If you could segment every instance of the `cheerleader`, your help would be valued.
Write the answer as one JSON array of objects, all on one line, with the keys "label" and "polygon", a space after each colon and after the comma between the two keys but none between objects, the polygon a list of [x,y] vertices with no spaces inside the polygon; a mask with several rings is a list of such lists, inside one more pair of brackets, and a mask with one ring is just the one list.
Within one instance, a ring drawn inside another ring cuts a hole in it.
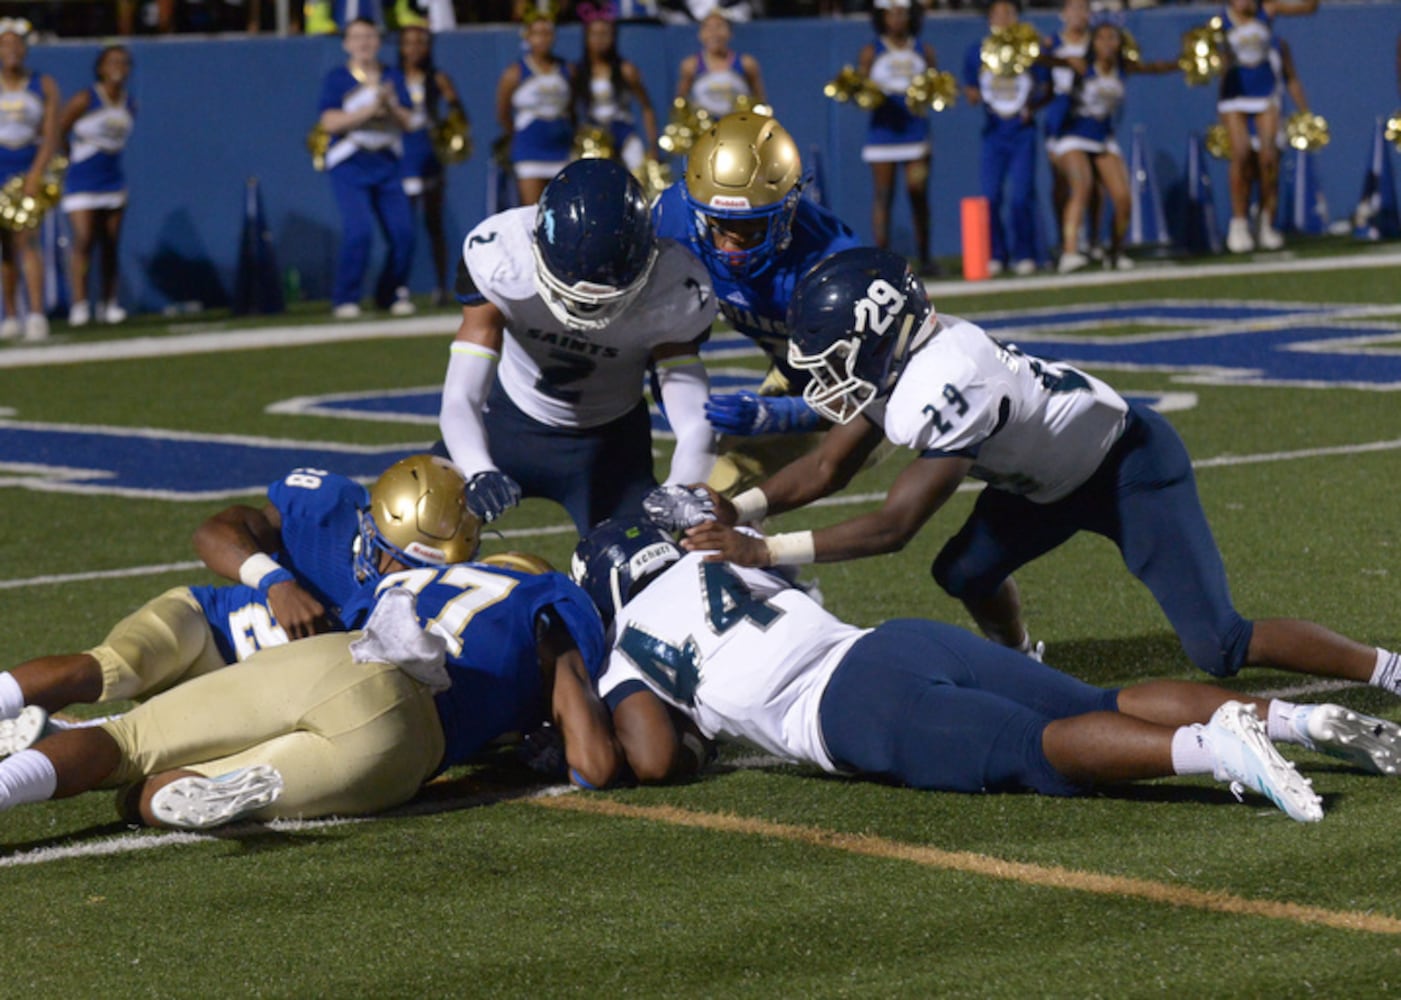
[{"label": "cheerleader", "polygon": [[554,54],[555,26],[549,16],[539,15],[528,21],[524,33],[527,52],[504,71],[498,82],[496,101],[497,118],[516,178],[520,202],[524,205],[535,204],[547,183],[569,160],[573,135],[570,88],[564,61]]},{"label": "cheerleader", "polygon": [[[1054,218],[1058,227],[1063,217],[1069,190],[1062,163],[1054,150],[1054,142],[1070,111],[1071,95],[1078,73],[1084,70],[1089,56],[1091,11],[1089,0],[1064,0],[1060,14],[1061,30],[1043,40],[1043,60],[1051,66],[1052,96],[1043,113],[1043,125],[1047,152],[1052,172]],[[1087,211],[1090,231],[1091,257],[1096,255],[1095,246],[1099,231],[1099,207],[1096,187],[1092,186],[1091,196]]]},{"label": "cheerleader", "polygon": [[875,246],[888,248],[891,205],[893,201],[897,164],[904,164],[904,173],[922,276],[937,273],[937,266],[930,254],[930,229],[927,191],[931,157],[928,120],[924,114],[911,113],[905,101],[906,91],[916,76],[936,65],[933,48],[917,40],[923,11],[908,0],[875,0],[872,19],[878,40],[862,48],[858,62],[858,72],[872,81],[887,98],[873,110],[861,158],[871,166],[874,188],[872,223]]},{"label": "cheerleader", "polygon": [[[33,197],[40,194],[43,174],[57,147],[59,91],[51,77],[30,70],[26,65],[30,25],[26,20],[0,18],[0,186],[17,176],[23,176],[23,195]],[[25,340],[47,339],[49,328],[44,309],[44,261],[36,232],[0,230],[0,288],[3,292],[4,318],[0,323],[0,339],[13,339],[21,335],[18,302],[19,271],[23,270],[28,309],[22,329]]]},{"label": "cheerleader", "polygon": [[410,25],[402,28],[399,39],[399,66],[411,99],[411,123],[404,135],[404,155],[401,165],[404,191],[413,202],[421,199],[436,279],[432,301],[435,306],[445,301],[447,265],[443,218],[444,200],[444,171],[431,142],[431,130],[444,119],[443,109],[466,118],[465,111],[453,84],[447,74],[435,66],[432,53],[432,35],[425,26]]},{"label": "cheerleader", "polygon": [[679,66],[676,96],[688,100],[716,120],[735,110],[737,98],[748,97],[752,103],[767,103],[759,62],[753,56],[735,52],[730,48],[732,29],[729,20],[717,12],[712,12],[701,21],[698,32],[702,50],[697,54],[684,58]]},{"label": "cheerleader", "polygon": [[[67,215],[72,236],[70,271],[74,300],[69,312],[69,324],[74,327],[86,326],[96,315],[107,324],[121,323],[128,315],[118,302],[118,243],[128,196],[121,157],[134,125],[134,105],[127,87],[133,63],[129,51],[122,45],[111,45],[101,50],[95,65],[96,82],[67,101],[60,116],[59,135],[68,137],[69,161],[61,207]],[[88,301],[90,267],[94,246],[101,250],[101,310],[95,314]]]},{"label": "cheerleader", "polygon": [[320,123],[332,138],[324,159],[342,219],[343,231],[332,295],[333,315],[342,320],[360,316],[359,302],[372,239],[372,220],[377,219],[389,243],[389,258],[376,299],[398,317],[415,312],[406,284],[412,258],[414,234],[411,210],[400,176],[403,132],[411,123],[410,98],[400,73],[379,63],[380,31],[373,22],[357,18],[346,27],[343,45],[349,62],[325,75],[320,103]]},{"label": "cheerleader", "polygon": [[[1280,124],[1280,83],[1273,52],[1272,20],[1277,16],[1313,14],[1320,0],[1302,0],[1288,5],[1272,0],[1229,0],[1222,17],[1226,44],[1217,109],[1230,141],[1229,188],[1232,214],[1227,233],[1227,249],[1234,254],[1253,251],[1257,245],[1248,220],[1252,179],[1258,180],[1260,212],[1258,243],[1263,250],[1278,250],[1285,242],[1272,223],[1277,205],[1279,157],[1276,139]],[[1252,147],[1251,126],[1258,140],[1258,155]]]},{"label": "cheerleader", "polygon": [[1102,187],[1113,209],[1110,252],[1106,265],[1123,270],[1133,268],[1133,260],[1123,253],[1123,241],[1132,211],[1128,173],[1112,127],[1125,99],[1125,78],[1130,73],[1167,73],[1178,69],[1175,61],[1132,63],[1123,59],[1123,33],[1111,20],[1096,24],[1091,34],[1090,57],[1085,72],[1078,75],[1070,92],[1069,108],[1050,146],[1068,186],[1061,224],[1063,247],[1057,270],[1064,274],[1085,268],[1091,261],[1077,246],[1095,183]]},{"label": "cheerleader", "polygon": [[[583,57],[574,68],[571,82],[577,117],[580,121],[608,129],[612,134],[614,157],[635,173],[640,169],[646,156],[655,152],[657,141],[657,125],[654,110],[640,73],[633,63],[621,57],[617,43],[617,25],[610,8],[590,19],[585,25]],[[634,102],[640,111],[646,142],[638,135],[632,110]]]}]

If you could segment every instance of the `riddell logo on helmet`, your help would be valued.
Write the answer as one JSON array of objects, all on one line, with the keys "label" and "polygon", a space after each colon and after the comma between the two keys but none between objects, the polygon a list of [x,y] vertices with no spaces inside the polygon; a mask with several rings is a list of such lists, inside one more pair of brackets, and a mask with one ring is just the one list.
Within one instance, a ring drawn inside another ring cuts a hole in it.
[{"label": "riddell logo on helmet", "polygon": [[425,544],[416,540],[405,547],[405,553],[411,557],[430,564],[441,565],[446,564],[446,553],[442,550]]},{"label": "riddell logo on helmet", "polygon": [[748,209],[752,207],[751,202],[746,198],[741,196],[721,195],[713,195],[709,202],[709,207],[728,209]]}]

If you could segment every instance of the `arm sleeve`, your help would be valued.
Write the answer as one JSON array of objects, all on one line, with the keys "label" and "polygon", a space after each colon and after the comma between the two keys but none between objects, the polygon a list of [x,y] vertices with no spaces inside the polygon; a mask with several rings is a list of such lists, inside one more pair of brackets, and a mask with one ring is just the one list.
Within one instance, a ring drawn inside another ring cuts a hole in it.
[{"label": "arm sleeve", "polygon": [[480,345],[456,340],[452,346],[442,397],[440,416],[440,430],[451,459],[469,480],[478,472],[497,469],[490,455],[482,411],[494,377],[499,357],[498,352]]},{"label": "arm sleeve", "polygon": [[705,415],[704,406],[709,394],[708,378],[704,367],[697,356],[685,355],[659,362],[657,368],[662,404],[676,437],[676,445],[667,484],[705,482],[716,458],[714,433]]}]

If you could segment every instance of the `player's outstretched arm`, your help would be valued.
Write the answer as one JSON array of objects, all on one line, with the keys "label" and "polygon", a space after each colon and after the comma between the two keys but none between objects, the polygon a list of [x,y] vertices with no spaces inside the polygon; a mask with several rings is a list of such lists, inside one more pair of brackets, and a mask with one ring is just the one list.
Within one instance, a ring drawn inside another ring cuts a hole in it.
[{"label": "player's outstretched arm", "polygon": [[620,745],[627,762],[637,781],[644,784],[661,783],[674,776],[679,769],[681,744],[664,702],[653,691],[644,689],[631,693],[620,702],[613,711],[613,724]]},{"label": "player's outstretched arm", "polygon": [[584,660],[566,626],[547,611],[542,614],[537,645],[543,673],[550,691],[552,719],[564,740],[565,753],[572,783],[587,788],[604,788],[616,779],[620,765],[621,756],[607,709],[596,694]]}]

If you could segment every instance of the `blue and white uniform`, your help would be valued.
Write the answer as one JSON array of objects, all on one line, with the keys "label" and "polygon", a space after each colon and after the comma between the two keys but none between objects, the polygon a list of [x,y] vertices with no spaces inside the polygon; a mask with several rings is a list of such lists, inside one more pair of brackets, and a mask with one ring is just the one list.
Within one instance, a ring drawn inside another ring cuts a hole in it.
[{"label": "blue and white uniform", "polygon": [[931,317],[916,335],[916,346],[889,397],[872,403],[863,415],[880,425],[891,443],[917,451],[923,460],[958,456],[974,460],[970,475],[987,483],[967,521],[939,553],[932,566],[933,577],[950,595],[962,600],[986,599],[1019,567],[1048,552],[1083,530],[1102,535],[1116,543],[1130,572],[1147,586],[1165,613],[1195,666],[1216,676],[1234,675],[1244,663],[1253,628],[1232,605],[1224,568],[1200,502],[1187,450],[1169,422],[1146,406],[1130,404],[1105,383],[1069,365],[1033,357],[996,340],[965,319]]},{"label": "blue and white uniform", "polygon": [[392,588],[406,588],[415,594],[419,625],[447,642],[446,670],[452,686],[434,697],[446,747],[438,771],[461,763],[503,734],[534,730],[548,718],[550,692],[545,689],[536,643],[536,621],[544,614],[563,625],[574,639],[591,678],[598,678],[606,656],[602,624],[589,597],[577,586],[560,573],[532,575],[492,566],[465,564],[438,569],[415,569],[388,575],[372,588],[366,588],[346,611],[357,628],[369,615],[375,598]]},{"label": "blue and white uniform", "polygon": [[271,613],[266,596],[258,590],[240,584],[229,586],[194,586],[189,590],[204,613],[219,652],[228,664],[240,662],[260,649],[286,644],[290,638]]},{"label": "blue and white uniform", "polygon": [[442,180],[443,168],[432,145],[430,130],[435,121],[437,109],[427,107],[427,75],[415,81],[406,80],[406,89],[411,101],[412,122],[402,135],[403,153],[401,161],[401,175],[405,193],[412,198],[421,195],[426,188],[434,187]]},{"label": "blue and white uniform", "polygon": [[707,111],[715,120],[734,111],[738,98],[742,96],[752,96],[752,89],[744,73],[741,53],[733,53],[730,60],[719,70],[709,70],[704,50],[697,55],[696,72],[688,98],[695,106]]},{"label": "blue and white uniform", "polygon": [[[1049,74],[1044,67],[1036,66],[1016,76],[998,76],[982,65],[980,41],[971,44],[965,53],[963,83],[979,90],[985,114],[982,136],[980,171],[982,193],[988,199],[991,228],[991,258],[1004,263],[1036,259],[1035,124],[1031,111],[1039,90],[1049,84]],[[1010,184],[1010,247],[1002,222],[1003,190]]]},{"label": "blue and white uniform", "polygon": [[127,91],[117,102],[109,102],[100,86],[94,85],[88,89],[89,108],[73,125],[68,169],[64,181],[65,192],[61,204],[64,211],[122,208],[127,202],[126,180],[122,166],[122,154],[134,127],[135,105]]},{"label": "blue and white uniform", "polygon": [[1122,157],[1121,151],[1114,137],[1114,120],[1122,107],[1125,95],[1124,74],[1121,66],[1110,72],[1101,74],[1092,64],[1079,79],[1071,93],[1071,104],[1069,112],[1060,125],[1059,133],[1048,141],[1048,149],[1054,156],[1075,149],[1094,155],[1107,153]]},{"label": "blue and white uniform", "polygon": [[632,92],[624,87],[620,93],[610,76],[594,76],[590,77],[588,98],[583,111],[583,118],[591,124],[605,128],[611,133],[615,155],[629,170],[634,171],[641,167],[646,155],[645,145],[639,135],[631,109],[633,98]]},{"label": "blue and white uniform", "polygon": [[610,710],[645,688],[689,717],[707,738],[737,741],[792,762],[813,764],[825,770],[891,778],[916,788],[971,792],[1007,787],[1027,787],[1053,795],[1082,791],[1052,769],[1041,747],[1041,733],[1053,719],[1116,707],[1117,697],[952,626],[927,621],[897,620],[866,630],[841,622],[777,573],[703,561],[704,553],[691,553],[663,571],[618,612],[611,655],[598,687]]},{"label": "blue and white uniform", "polygon": [[[343,232],[332,293],[333,306],[358,303],[371,246],[373,221],[377,219],[387,238],[390,254],[386,278],[391,290],[406,286],[414,247],[414,225],[410,206],[401,181],[400,160],[403,151],[402,130],[393,115],[383,114],[346,133],[333,138],[324,158],[342,220]],[[347,66],[332,70],[324,77],[318,112],[335,109],[354,113],[378,100],[378,87],[358,81]],[[408,108],[413,103],[401,73],[388,67],[381,69],[381,81],[394,86],[399,103]]]},{"label": "blue and white uniform", "polygon": [[[465,306],[490,302],[503,313],[506,328],[496,378],[487,401],[484,421],[492,462],[520,485],[525,496],[550,498],[565,507],[581,532],[606,518],[638,514],[643,497],[654,485],[650,421],[643,393],[654,350],[662,345],[698,343],[708,332],[717,310],[710,282],[702,265],[672,240],[660,240],[657,259],[641,291],[609,325],[600,330],[578,331],[559,321],[540,296],[533,245],[538,206],[525,206],[485,219],[465,238],[457,285],[458,298]],[[697,412],[698,430],[705,434],[705,473],[714,460],[708,422]],[[679,437],[674,460],[681,460],[684,445],[694,461],[698,444]],[[457,454],[451,456],[469,480],[480,470]],[[665,398],[667,371],[656,366]]]},{"label": "blue and white uniform", "polygon": [[539,73],[532,69],[529,59],[518,60],[520,80],[512,95],[513,131],[510,153],[517,178],[536,179],[551,179],[569,160],[573,136],[569,115],[571,93],[565,62],[557,59],[550,71]]},{"label": "blue and white uniform", "polygon": [[708,239],[704,220],[696,220],[686,200],[683,179],[665,190],[652,209],[657,235],[678,241],[706,266],[722,314],[735,330],[756,342],[794,386],[801,386],[808,378],[787,365],[787,308],[797,281],[819,261],[836,252],[861,245],[853,231],[827,209],[806,198],[798,199],[791,229],[791,242],[765,267],[738,275],[701,252],[700,239]]},{"label": "blue and white uniform", "polygon": [[[1061,127],[1071,108],[1071,92],[1075,85],[1077,74],[1068,66],[1054,66],[1050,71],[1053,96],[1044,109],[1043,114],[1044,130],[1048,145],[1060,133]],[[1062,59],[1079,58],[1088,60],[1091,34],[1087,32],[1080,42],[1069,42],[1059,32],[1051,36],[1048,48],[1051,55]]]},{"label": "blue and white uniform", "polygon": [[0,80],[0,184],[11,177],[29,170],[37,153],[45,110],[45,100],[40,73],[32,72],[19,87],[11,89]]},{"label": "blue and white uniform", "polygon": [[1228,8],[1221,13],[1228,51],[1228,63],[1222,75],[1217,109],[1221,112],[1241,112],[1253,115],[1281,106],[1279,92],[1283,74],[1277,71],[1278,56],[1272,33],[1272,18],[1261,8],[1255,17],[1237,22]]},{"label": "blue and white uniform", "polygon": [[927,116],[910,112],[905,100],[906,92],[915,78],[928,67],[924,47],[915,39],[909,39],[906,47],[894,48],[883,38],[878,38],[875,44],[875,56],[870,69],[870,79],[887,98],[872,111],[862,155],[863,162],[905,162],[930,156],[929,125]]}]

